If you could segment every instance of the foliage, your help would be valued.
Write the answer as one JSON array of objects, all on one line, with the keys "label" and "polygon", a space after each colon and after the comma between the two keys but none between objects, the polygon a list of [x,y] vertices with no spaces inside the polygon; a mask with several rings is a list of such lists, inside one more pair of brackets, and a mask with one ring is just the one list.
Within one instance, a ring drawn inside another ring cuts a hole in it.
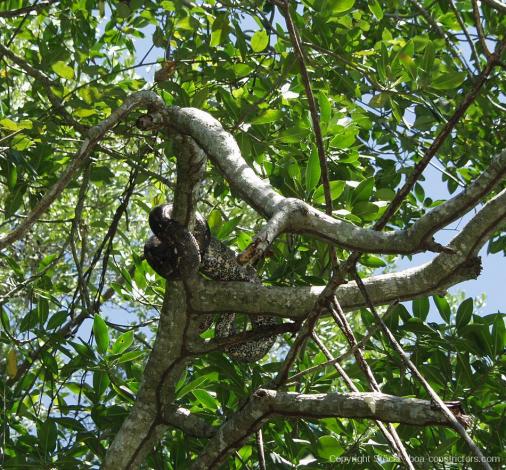
[{"label": "foliage", "polygon": [[[151,87],[170,105],[198,107],[209,112],[234,134],[248,163],[283,195],[300,198],[324,210],[324,190],[306,94],[283,18],[273,4],[249,1],[207,2],[161,1],[61,1],[35,12],[4,19],[1,13],[29,5],[27,1],[9,0],[0,4],[1,43],[51,80],[51,85],[32,77],[3,54],[0,78],[0,198],[0,234],[5,235],[31,210],[66,167],[86,137],[69,120],[69,116],[86,127],[98,124],[135,91]],[[28,235],[0,253],[1,350],[3,354],[2,468],[96,468],[133,402],[156,326],[165,283],[142,259],[142,246],[148,235],[147,215],[151,207],[171,197],[176,166],[170,141],[156,132],[146,138],[135,129],[133,115],[110,132],[81,172]],[[422,2],[438,30],[408,1],[305,0],[292,8],[292,16],[301,36],[327,152],[334,215],[360,226],[370,226],[382,215],[399,186],[470,89],[486,60],[469,0]],[[448,297],[434,296],[396,307],[386,321],[422,373],[444,400],[464,400],[466,412],[476,417],[470,433],[490,457],[504,453],[504,315],[476,313],[470,298],[455,306]],[[348,420],[292,421],[279,418],[268,422],[263,431],[269,469],[305,464],[310,469],[342,456],[392,457],[384,438],[369,422]],[[270,381],[293,338],[285,334],[270,357],[255,365],[236,364],[221,353],[208,354],[191,364],[177,384],[177,402],[217,426],[254,390]],[[480,175],[503,144],[505,83],[504,68],[497,69],[436,155],[450,195]],[[259,270],[266,285],[325,284],[330,272],[329,245],[308,236],[289,234],[279,237]],[[210,166],[201,206],[214,235],[238,251],[246,248],[263,221],[236,198],[220,174]],[[398,356],[384,339],[375,335],[363,352],[385,393],[426,398],[423,388],[402,368]],[[462,456],[468,451],[453,430],[400,426],[396,429],[412,456]],[[172,429],[149,458],[150,468],[183,468],[205,446],[205,439],[189,438]],[[422,177],[389,224],[389,228],[405,228],[437,204]],[[288,389],[309,393],[346,390],[344,382],[334,369],[327,367],[306,375]],[[135,47],[152,42],[154,55],[163,66],[175,62],[175,70],[153,85],[146,77],[146,61],[140,61]],[[506,34],[506,19],[485,4],[481,10],[483,26],[491,47]],[[335,357],[347,350],[346,342],[331,319],[322,319],[317,330]],[[253,438],[228,461],[226,468],[252,468],[259,458]],[[313,343],[308,343],[293,372],[325,362],[325,357]],[[392,266],[392,255],[368,255],[361,258],[363,275]],[[359,340],[374,322],[369,311],[361,310],[350,317]],[[368,387],[355,361],[350,358],[341,364],[362,391]],[[497,232],[488,246],[491,252],[506,251],[506,236]],[[348,251],[337,247],[337,256],[344,259]],[[62,102],[59,108],[49,99],[51,94]],[[364,468],[359,462],[346,468]],[[382,468],[378,461],[367,468]]]}]

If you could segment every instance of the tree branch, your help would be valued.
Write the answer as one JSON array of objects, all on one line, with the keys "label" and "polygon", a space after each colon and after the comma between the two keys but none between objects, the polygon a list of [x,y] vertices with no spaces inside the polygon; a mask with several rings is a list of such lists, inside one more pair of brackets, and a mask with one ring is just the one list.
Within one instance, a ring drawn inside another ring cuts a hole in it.
[{"label": "tree branch", "polygon": [[[478,276],[481,268],[477,253],[493,232],[497,230],[506,220],[506,190],[487,202],[484,206],[452,241],[448,246],[452,253],[441,253],[431,261],[420,266],[393,273],[365,278],[364,283],[374,305],[382,305],[398,300],[407,300],[440,292],[451,286]],[[319,286],[286,287],[274,286],[266,286],[241,282],[220,282],[196,280],[191,301],[193,310],[203,313],[235,311],[254,315],[259,312],[299,320],[306,317],[324,288]],[[347,311],[363,307],[365,303],[355,282],[349,282],[338,287],[335,293],[343,309]]]},{"label": "tree branch", "polygon": [[251,397],[244,407],[227,421],[209,442],[201,455],[191,466],[191,470],[217,468],[233,450],[239,448],[247,437],[260,428],[262,424],[272,417],[279,416],[296,418],[317,419],[330,417],[356,419],[373,419],[386,422],[393,422],[417,426],[434,425],[450,426],[449,420],[428,401],[410,398],[402,398],[375,392],[369,393],[349,393],[303,394],[263,389],[259,389]]},{"label": "tree branch", "polygon": [[[305,56],[301,44],[301,40],[292,18],[288,0],[284,0],[284,6],[281,10],[286,22],[287,27],[294,51],[298,62],[310,112],[319,160],[321,171],[321,179],[324,192],[326,214],[332,215],[332,201],[329,182],[329,176],[328,167],[318,111],[305,61]],[[334,266],[338,263],[334,249],[333,258]]]},{"label": "tree branch", "polygon": [[[107,452],[103,466],[104,470],[138,468],[165,432],[168,422],[175,425],[188,426],[189,422],[178,411],[164,415],[164,410],[170,410],[175,399],[175,386],[189,358],[188,345],[198,344],[202,342],[198,335],[199,331],[190,315],[188,295],[190,278],[195,275],[193,270],[199,267],[183,260],[181,264],[183,281],[174,281],[167,285],[155,342],[143,375],[143,382],[131,412],[122,425]],[[172,218],[187,227],[193,223],[199,186],[205,169],[206,156],[189,136],[176,135],[177,179]],[[183,257],[192,250],[184,246],[177,246],[179,256]],[[201,422],[198,429],[208,434],[213,432]]]},{"label": "tree branch", "polygon": [[266,249],[279,234],[285,231],[310,234],[348,249],[357,249],[364,252],[387,253],[414,253],[428,249],[441,251],[441,247],[429,240],[430,236],[441,227],[455,220],[477,203],[479,198],[491,190],[504,175],[506,171],[506,156],[500,153],[493,165],[454,202],[450,200],[435,211],[438,217],[431,215],[417,226],[424,229],[405,231],[401,230],[383,233],[370,229],[357,227],[350,223],[335,219],[300,200],[292,198],[286,198],[274,191],[268,182],[260,178],[245,162],[233,137],[224,130],[219,122],[206,113],[198,109],[171,107],[168,111],[169,119],[168,124],[182,133],[188,133],[196,140],[239,196],[261,214],[270,219],[251,245],[239,258],[241,262],[252,262],[262,256]]},{"label": "tree branch", "polygon": [[482,0],[491,7],[503,13],[506,13],[506,4],[498,0]]},{"label": "tree branch", "polygon": [[185,435],[192,436],[199,438],[208,438],[213,437],[216,433],[216,429],[200,417],[191,413],[187,408],[170,406],[164,410],[162,419],[167,425],[175,427],[179,429],[185,433]]}]

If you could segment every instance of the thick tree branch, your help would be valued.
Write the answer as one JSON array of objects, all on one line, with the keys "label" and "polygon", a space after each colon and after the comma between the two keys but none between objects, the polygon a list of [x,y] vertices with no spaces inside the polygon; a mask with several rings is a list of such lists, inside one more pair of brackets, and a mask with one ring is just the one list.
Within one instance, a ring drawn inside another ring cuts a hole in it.
[{"label": "thick tree branch", "polygon": [[250,248],[240,255],[241,262],[251,262],[260,257],[278,234],[286,231],[310,234],[345,248],[378,253],[413,253],[429,249],[440,251],[441,247],[431,241],[430,236],[443,226],[455,220],[477,203],[482,196],[491,190],[504,175],[506,171],[506,157],[503,153],[496,158],[490,168],[454,202],[450,200],[419,224],[420,230],[400,231],[381,233],[371,229],[357,227],[350,223],[335,219],[298,199],[286,198],[274,191],[270,184],[258,176],[245,162],[233,137],[224,130],[219,122],[206,113],[198,109],[172,107],[168,109],[169,124],[182,133],[189,133],[204,150],[239,196],[259,212],[270,220],[258,235]]},{"label": "thick tree branch", "polygon": [[200,417],[191,413],[187,408],[170,406],[163,411],[163,419],[167,425],[175,427],[179,429],[185,433],[185,435],[201,438],[208,438],[213,437],[216,433],[216,429]]},{"label": "thick tree branch", "polygon": [[[374,305],[382,305],[398,300],[407,300],[440,292],[451,286],[478,276],[481,269],[479,260],[476,256],[479,250],[488,239],[506,220],[506,190],[503,190],[480,210],[449,245],[451,253],[441,253],[431,261],[420,266],[389,274],[374,276],[364,279],[364,284]],[[235,311],[254,315],[262,312],[287,318],[300,319],[305,318],[323,290],[321,286],[285,287],[256,285],[242,282],[220,282],[195,280],[199,286],[192,289],[191,300],[193,309],[202,313]],[[365,302],[355,282],[349,282],[338,287],[335,293],[344,311],[365,307]]]},{"label": "thick tree branch", "polygon": [[419,231],[412,230],[381,233],[332,218],[302,201],[283,197],[274,191],[270,184],[258,177],[245,162],[233,137],[224,130],[221,125],[208,114],[197,109],[173,107],[166,109],[161,99],[154,93],[142,90],[126,99],[125,103],[100,124],[90,129],[87,138],[74,158],[55,184],[44,196],[18,227],[0,240],[0,250],[21,238],[62,192],[105,134],[109,130],[135,108],[143,106],[155,109],[161,114],[163,119],[182,133],[191,135],[213,161],[239,195],[263,215],[274,218],[261,233],[256,243],[260,249],[254,252],[262,252],[281,231],[305,232],[347,248],[380,253],[412,253],[426,249],[437,249],[428,239],[433,231],[452,221],[474,205],[481,194],[491,189],[504,174],[506,159],[502,153],[498,158],[498,162],[485,172],[476,188],[472,184],[469,191],[453,204],[453,200],[434,210],[440,218],[444,212],[445,221],[432,215],[429,222],[418,223],[425,228]]},{"label": "thick tree branch", "polygon": [[145,461],[146,457],[161,437],[167,428],[167,419],[162,417],[162,410],[171,407],[175,397],[175,384],[186,364],[184,349],[185,330],[187,325],[187,309],[186,300],[182,283],[178,282],[172,284],[171,288],[166,290],[157,333],[153,348],[143,374],[143,381],[135,402],[134,406],[118,432],[108,450],[102,468],[106,470],[112,470],[136,468]]},{"label": "thick tree branch", "polygon": [[[195,417],[185,419],[177,409],[171,413],[165,410],[174,410],[175,386],[189,358],[188,345],[197,344],[203,342],[198,336],[199,331],[189,312],[186,281],[195,275],[199,266],[188,259],[193,256],[191,247],[177,245],[178,256],[183,257],[181,273],[183,281],[171,282],[166,289],[157,334],[149,359],[144,371],[143,382],[132,410],[115,437],[107,453],[103,470],[136,468],[141,465],[166,430],[168,423],[180,427],[189,425],[191,419],[200,431],[209,435],[213,432]],[[205,169],[206,156],[190,137],[176,135],[177,181],[172,216],[175,221],[187,227],[193,223],[199,186]]]},{"label": "thick tree branch", "polygon": [[255,392],[245,406],[220,428],[216,434],[209,442],[201,456],[192,464],[191,469],[216,469],[233,450],[239,448],[246,438],[260,428],[262,424],[272,417],[279,416],[296,418],[317,419],[331,417],[357,419],[373,419],[386,422],[393,422],[417,426],[436,425],[450,426],[449,420],[428,401],[409,398],[402,398],[375,392],[371,393],[350,393],[346,394],[334,393],[307,395],[290,392],[281,392],[273,390],[260,389]]}]

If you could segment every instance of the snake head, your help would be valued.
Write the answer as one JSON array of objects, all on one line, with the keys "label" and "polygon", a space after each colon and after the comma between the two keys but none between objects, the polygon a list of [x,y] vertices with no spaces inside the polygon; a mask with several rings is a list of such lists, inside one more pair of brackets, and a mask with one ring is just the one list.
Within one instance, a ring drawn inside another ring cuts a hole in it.
[{"label": "snake head", "polygon": [[162,236],[163,232],[167,226],[168,222],[171,218],[172,208],[172,204],[162,204],[152,209],[149,215],[149,224],[152,231],[156,236],[160,238]]},{"label": "snake head", "polygon": [[[171,223],[172,210],[173,206],[172,204],[163,204],[153,208],[149,215],[149,224],[152,231],[159,239],[166,240],[167,230]],[[202,257],[206,251],[211,239],[211,234],[209,226],[202,214],[196,213],[195,224],[192,232],[196,239],[199,246],[199,250]]]},{"label": "snake head", "polygon": [[170,246],[159,239],[155,236],[151,236],[144,246],[144,253],[146,260],[156,273],[168,280],[178,279],[177,263],[178,259],[174,246]]}]

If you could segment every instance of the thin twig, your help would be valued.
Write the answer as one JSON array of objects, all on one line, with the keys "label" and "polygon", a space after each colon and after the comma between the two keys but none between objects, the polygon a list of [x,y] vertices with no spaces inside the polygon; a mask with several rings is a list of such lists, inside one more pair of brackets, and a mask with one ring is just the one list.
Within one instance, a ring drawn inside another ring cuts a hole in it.
[{"label": "thin twig", "polygon": [[354,278],[362,293],[369,309],[386,337],[397,352],[405,365],[422,385],[431,398],[441,411],[445,414],[452,426],[464,440],[486,470],[492,470],[485,457],[479,448],[470,437],[467,433],[463,425],[459,422],[455,416],[418,370],[413,362],[409,358],[402,348],[400,344],[392,333],[376,310],[369,296],[366,288],[356,269],[353,273]]},{"label": "thin twig", "polygon": [[469,107],[474,101],[493,69],[497,64],[499,58],[506,47],[506,40],[489,58],[485,67],[476,79],[471,89],[466,95],[460,104],[429,147],[425,152],[424,155],[407,178],[405,183],[397,192],[391,203],[387,208],[380,219],[375,223],[374,228],[379,231],[384,228],[389,220],[394,214],[400,206],[402,202],[409,193],[419,178],[430,161],[438,151],[464,114]]},{"label": "thin twig", "polygon": [[[379,330],[379,326],[375,323],[368,328],[366,333],[356,345],[348,349],[347,351],[335,358],[327,360],[327,361],[308,368],[289,377],[286,382],[286,385],[292,384],[303,376],[308,374],[313,373],[325,368],[330,365],[341,362],[353,355],[358,348],[362,349]],[[388,308],[383,317],[385,320],[390,315],[394,308],[398,303],[394,301]]]},{"label": "thin twig", "polygon": [[[395,437],[383,422],[376,420],[375,422],[378,427],[388,442],[394,452],[398,452],[403,460],[410,470],[414,470],[409,458],[404,448],[397,435]],[[359,392],[358,388],[340,365],[335,362],[334,366],[337,371],[345,381],[350,389],[354,392]],[[333,359],[331,352],[326,347],[317,334],[313,331],[312,338],[324,354],[329,360]],[[400,450],[403,449],[404,453]]]},{"label": "thin twig", "polygon": [[498,0],[482,0],[491,7],[503,13],[506,13],[506,4]]},{"label": "thin twig", "polygon": [[429,11],[425,9],[423,5],[416,0],[409,0],[421,14],[429,25],[433,27],[436,31],[446,42],[448,46],[450,52],[454,59],[461,63],[462,66],[466,71],[470,77],[470,78],[474,78],[472,73],[469,67],[464,58],[455,48],[454,44],[449,36],[446,31],[445,32],[432,16]]},{"label": "thin twig", "polygon": [[449,0],[449,4],[465,36],[468,43],[474,60],[476,65],[477,71],[480,67],[480,63],[479,56],[476,49],[474,42],[471,37],[467,29],[464,21],[458,9],[454,4],[453,0]]},{"label": "thin twig", "polygon": [[[295,54],[298,62],[311,116],[321,171],[321,177],[324,193],[326,214],[332,215],[333,208],[330,187],[328,166],[321,128],[319,115],[308,71],[306,65],[304,52],[301,45],[301,40],[292,18],[288,0],[285,0],[282,10]],[[336,269],[338,264],[335,248],[332,244],[329,248],[329,252],[332,263],[334,269]]]},{"label": "thin twig", "polygon": [[41,2],[14,10],[4,11],[0,11],[0,17],[7,18],[12,18],[33,12],[33,11],[38,12],[43,9],[50,6],[59,0],[47,0],[42,2]]},{"label": "thin twig", "polygon": [[480,12],[479,7],[477,0],[472,0],[473,18],[474,16],[475,25],[481,47],[486,57],[489,58],[492,54],[488,47],[482,25]]},{"label": "thin twig", "polygon": [[[347,320],[341,307],[336,297],[334,297],[330,309],[331,314],[337,324],[343,333],[350,347],[356,347],[358,343],[350,325]],[[390,422],[386,427],[380,425],[380,428],[392,447],[392,449],[397,451],[400,458],[409,469],[414,470],[414,467],[409,456],[396,430]],[[374,375],[372,370],[366,361],[361,350],[358,346],[355,350],[354,355],[367,380],[372,391],[381,392],[381,389]]]},{"label": "thin twig", "polygon": [[258,453],[259,461],[258,460],[260,470],[267,470],[265,458],[264,447],[262,429],[260,428],[256,433],[256,440]]}]

